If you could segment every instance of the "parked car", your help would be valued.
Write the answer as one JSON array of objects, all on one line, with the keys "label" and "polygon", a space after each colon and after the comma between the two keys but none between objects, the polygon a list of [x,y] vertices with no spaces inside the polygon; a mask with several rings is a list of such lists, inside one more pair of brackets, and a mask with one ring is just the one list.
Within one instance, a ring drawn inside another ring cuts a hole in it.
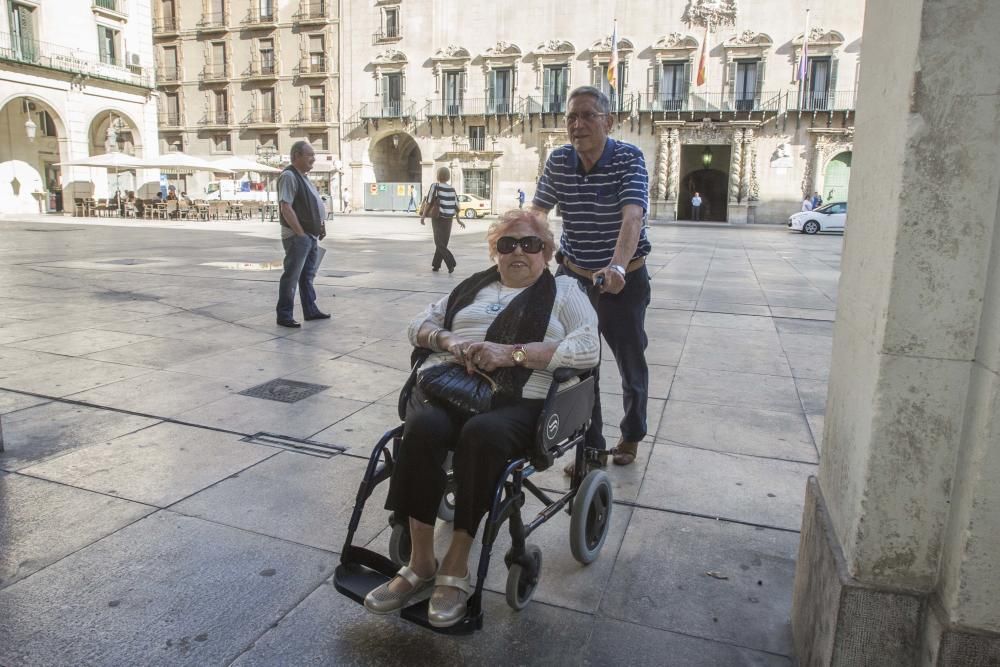
[{"label": "parked car", "polygon": [[458,195],[458,212],[459,216],[469,219],[482,217],[490,213],[491,206],[489,201],[470,194],[463,193]]},{"label": "parked car", "polygon": [[813,211],[799,212],[790,216],[787,226],[791,229],[807,234],[814,234],[827,231],[842,231],[846,228],[847,202],[833,202],[822,206]]}]

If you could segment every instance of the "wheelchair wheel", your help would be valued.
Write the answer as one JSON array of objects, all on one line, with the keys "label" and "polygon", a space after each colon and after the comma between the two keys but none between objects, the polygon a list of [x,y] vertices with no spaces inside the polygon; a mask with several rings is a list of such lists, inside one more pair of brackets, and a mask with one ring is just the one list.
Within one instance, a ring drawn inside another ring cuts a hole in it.
[{"label": "wheelchair wheel", "polygon": [[439,505],[437,515],[440,520],[447,522],[453,522],[455,514],[455,489],[453,483],[449,483]]},{"label": "wheelchair wheel", "polygon": [[612,487],[607,473],[602,470],[592,470],[584,479],[576,493],[572,507],[570,531],[570,544],[573,557],[584,566],[594,561],[598,556],[607,536],[612,508]]},{"label": "wheelchair wheel", "polygon": [[506,586],[506,599],[509,606],[516,611],[522,610],[530,601],[536,589],[540,576],[542,561],[542,553],[539,547],[529,543],[525,549],[526,556],[532,561],[532,566],[528,568],[523,567],[519,562],[511,565],[508,574]]},{"label": "wheelchair wheel", "polygon": [[405,524],[397,524],[392,527],[389,544],[389,551],[388,556],[393,563],[401,567],[409,563],[411,552],[411,540],[409,526]]}]

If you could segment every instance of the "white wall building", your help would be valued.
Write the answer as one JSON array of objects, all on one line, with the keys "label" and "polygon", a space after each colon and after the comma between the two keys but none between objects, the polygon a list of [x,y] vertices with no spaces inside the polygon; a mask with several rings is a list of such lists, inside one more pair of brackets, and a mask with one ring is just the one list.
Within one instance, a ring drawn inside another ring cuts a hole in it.
[{"label": "white wall building", "polygon": [[[807,192],[821,191],[824,198],[846,199],[864,0],[581,0],[570,6],[554,2],[504,3],[440,0],[431,4],[409,0],[344,2],[341,109],[342,153],[355,207],[377,195],[380,206],[406,207],[406,194],[387,204],[385,199],[411,183],[430,184],[435,167],[450,165],[457,188],[491,199],[495,211],[515,206],[518,187],[530,193],[550,148],[566,143],[563,116],[567,92],[584,83],[605,87],[613,21],[617,17],[620,93],[616,96],[616,137],[642,148],[651,174],[651,216],[662,220],[685,219],[694,189],[706,199],[709,220],[783,222]],[[794,80],[803,49],[807,5],[811,8],[805,82]],[[706,40],[706,82],[699,84],[695,73]]]},{"label": "white wall building", "polygon": [[156,104],[154,92],[150,0],[0,0],[4,8],[0,20],[0,213],[21,213],[53,210],[57,204],[72,211],[74,199],[87,196],[107,197],[116,189],[134,189],[157,176],[157,172],[110,174],[104,169],[56,166],[60,163],[116,150],[146,158],[158,155]]}]

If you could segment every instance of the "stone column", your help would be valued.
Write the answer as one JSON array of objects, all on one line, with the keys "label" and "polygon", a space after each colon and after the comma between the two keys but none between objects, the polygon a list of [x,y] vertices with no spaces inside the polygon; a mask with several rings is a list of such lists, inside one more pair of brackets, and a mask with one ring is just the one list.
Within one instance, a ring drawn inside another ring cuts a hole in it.
[{"label": "stone column", "polygon": [[498,195],[499,185],[500,164],[498,160],[494,159],[491,163],[490,167],[491,173],[491,186],[490,190],[491,196],[491,213],[496,213],[500,212]]},{"label": "stone column", "polygon": [[746,200],[749,196],[751,179],[751,153],[754,141],[754,130],[751,128],[745,128],[743,136],[743,140],[742,162],[740,170],[740,175],[739,198],[741,202]]},{"label": "stone column", "polygon": [[988,27],[1000,25],[1000,2],[951,0],[915,0],[907,4],[867,3],[863,38],[866,48],[859,99],[851,188],[850,230],[846,235],[819,477],[808,483],[794,593],[793,630],[797,657],[801,665],[955,666],[1000,664],[1000,297],[1000,125],[1000,43]]},{"label": "stone column", "polygon": [[680,184],[680,146],[679,131],[675,128],[670,128],[669,133],[666,192],[666,200],[677,203]]},{"label": "stone column", "polygon": [[731,161],[729,177],[729,201],[730,205],[737,203],[740,197],[740,190],[743,147],[743,129],[734,129],[731,147]]},{"label": "stone column", "polygon": [[655,183],[654,198],[657,200],[664,200],[668,198],[667,193],[667,187],[669,171],[669,159],[670,147],[669,143],[670,129],[664,128],[657,135],[656,179]]}]

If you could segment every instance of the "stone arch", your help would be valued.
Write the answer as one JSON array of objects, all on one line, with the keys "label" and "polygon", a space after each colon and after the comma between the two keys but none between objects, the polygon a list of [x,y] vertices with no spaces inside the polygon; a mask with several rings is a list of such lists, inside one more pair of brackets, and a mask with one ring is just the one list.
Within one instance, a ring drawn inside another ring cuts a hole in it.
[{"label": "stone arch", "polygon": [[421,168],[422,152],[416,140],[408,133],[397,130],[389,130],[371,141],[368,151],[376,182],[381,183],[421,183]]},{"label": "stone arch", "polygon": [[[42,95],[37,95],[33,93],[8,96],[0,107],[0,135],[6,139],[0,145],[0,198],[5,213],[35,213],[52,209],[60,210],[63,205],[63,169],[56,165],[70,158],[68,136],[65,121],[55,105]],[[29,140],[26,124],[29,119],[34,123],[35,140]]]},{"label": "stone arch", "polygon": [[138,125],[131,116],[115,108],[110,107],[101,110],[94,115],[88,125],[88,155],[99,155],[108,152],[109,129],[114,125],[116,143],[114,150],[139,157],[143,156],[142,136]]}]

